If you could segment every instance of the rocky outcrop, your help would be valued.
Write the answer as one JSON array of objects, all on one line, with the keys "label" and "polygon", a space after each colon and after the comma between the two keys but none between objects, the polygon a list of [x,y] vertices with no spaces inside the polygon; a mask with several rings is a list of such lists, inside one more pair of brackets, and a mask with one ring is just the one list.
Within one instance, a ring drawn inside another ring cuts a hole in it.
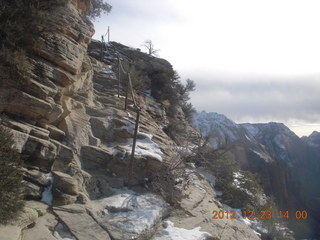
[{"label": "rocky outcrop", "polygon": [[[31,12],[23,12],[28,20],[17,18],[22,27],[17,29],[26,45],[20,46],[21,67],[15,73],[12,69],[19,62],[11,56],[17,53],[10,47],[10,26],[0,30],[8,33],[4,45],[7,55],[1,55],[6,61],[0,64],[1,75],[0,96],[0,111],[8,115],[8,121],[3,124],[10,129],[16,141],[16,147],[24,160],[24,179],[26,183],[25,196],[27,200],[41,200],[50,205],[50,209],[29,201],[21,221],[16,222],[14,227],[9,227],[15,237],[20,238],[23,228],[23,240],[36,239],[37,233],[41,234],[41,238],[50,240],[64,237],[81,239],[150,239],[155,234],[162,236],[161,226],[164,218],[169,217],[175,226],[182,229],[202,227],[208,233],[202,236],[217,238],[222,236],[220,230],[227,234],[221,239],[256,239],[256,234],[242,222],[223,221],[212,223],[210,217],[211,210],[221,208],[211,199],[215,197],[213,190],[199,175],[193,174],[191,179],[179,189],[176,179],[178,175],[170,170],[181,163],[176,144],[162,129],[168,122],[165,106],[146,93],[136,94],[136,100],[141,107],[140,121],[137,137],[132,179],[128,180],[128,168],[132,150],[136,111],[130,98],[126,111],[124,109],[125,81],[121,81],[120,96],[118,96],[117,61],[119,56],[126,61],[136,63],[135,69],[148,84],[154,78],[173,76],[174,72],[171,63],[117,43],[110,43],[101,59],[101,43],[93,42],[90,46],[90,57],[87,53],[87,48],[93,33],[92,25],[83,14],[88,9],[90,1],[68,0],[63,4],[59,2],[41,1],[37,4],[30,3],[27,7]],[[145,86],[157,94],[157,85]],[[132,190],[125,189],[124,185],[130,185]],[[174,198],[175,193],[175,189],[181,196]],[[179,115],[180,120],[184,118],[182,110]],[[30,30],[30,34],[22,34],[26,30]],[[181,169],[187,167],[182,163]],[[187,171],[183,176],[187,178]],[[187,198],[181,199],[184,194]],[[230,231],[225,229],[230,226]]]}]

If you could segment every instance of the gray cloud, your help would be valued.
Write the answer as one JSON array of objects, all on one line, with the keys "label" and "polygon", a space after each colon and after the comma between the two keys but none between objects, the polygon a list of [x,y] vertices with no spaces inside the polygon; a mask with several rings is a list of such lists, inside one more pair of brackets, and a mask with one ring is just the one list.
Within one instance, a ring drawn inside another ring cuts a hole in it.
[{"label": "gray cloud", "polygon": [[276,79],[268,80],[265,78],[258,79],[252,78],[248,80],[238,79],[228,79],[224,81],[220,79],[208,81],[197,81],[197,91],[192,94],[192,101],[198,110],[203,110],[219,112],[224,114],[236,121],[248,121],[251,119],[258,121],[264,119],[264,121],[282,121],[286,122],[292,119],[298,119],[310,122],[320,122],[320,86],[316,78],[312,77],[306,77],[301,79]]}]

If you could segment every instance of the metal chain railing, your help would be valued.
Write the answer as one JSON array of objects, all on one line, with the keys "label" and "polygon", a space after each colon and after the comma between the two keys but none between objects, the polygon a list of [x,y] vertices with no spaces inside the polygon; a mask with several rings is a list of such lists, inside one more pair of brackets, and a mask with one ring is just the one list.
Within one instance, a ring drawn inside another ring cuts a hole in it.
[{"label": "metal chain railing", "polygon": [[129,161],[127,177],[128,181],[127,183],[129,187],[132,184],[133,170],[135,152],[137,137],[139,125],[140,117],[140,113],[141,109],[136,100],[133,88],[131,76],[130,72],[125,71],[125,70],[122,64],[122,60],[118,55],[118,65],[119,63],[118,70],[118,98],[120,98],[121,77],[121,71],[126,77],[127,75],[127,80],[125,98],[125,104],[124,109],[126,112],[128,104],[128,99],[129,91],[130,91],[132,98],[133,104],[136,111],[136,116],[134,133],[133,140],[131,155],[130,161]]}]

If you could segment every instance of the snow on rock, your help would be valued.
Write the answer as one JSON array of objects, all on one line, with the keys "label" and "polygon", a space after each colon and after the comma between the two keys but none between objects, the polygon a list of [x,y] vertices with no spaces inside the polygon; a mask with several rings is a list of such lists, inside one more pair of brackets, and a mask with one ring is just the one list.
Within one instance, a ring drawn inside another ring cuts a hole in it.
[{"label": "snow on rock", "polygon": [[210,143],[212,147],[217,148],[224,145],[228,142],[233,142],[239,140],[238,132],[240,128],[237,124],[223,115],[213,112],[208,113],[203,111],[195,114],[193,118],[193,126],[199,130],[202,136],[207,137],[205,136],[210,136]]},{"label": "snow on rock", "polygon": [[151,140],[152,136],[151,134],[150,138],[142,139],[138,139],[136,144],[135,155],[140,156],[145,156],[150,157],[157,160],[161,162],[162,160],[161,154],[163,154],[159,146]]},{"label": "snow on rock", "polygon": [[170,221],[165,221],[165,229],[163,230],[159,233],[160,237],[155,237],[154,240],[204,240],[212,236],[209,233],[200,231],[201,228],[199,227],[189,230],[181,228],[175,227],[174,228],[174,224]]},{"label": "snow on rock", "polygon": [[[164,153],[160,149],[159,145],[152,141],[152,139],[153,135],[147,133],[139,132],[138,131],[137,138],[135,152],[135,156],[145,157],[153,159],[162,162],[163,160],[161,155]],[[133,139],[129,139],[125,146],[121,146],[127,151],[124,153],[130,155],[132,149]],[[115,150],[114,154],[117,154],[118,152],[119,151]]]},{"label": "snow on rock", "polygon": [[251,151],[262,159],[266,161],[267,162],[272,162],[273,160],[269,155],[263,152],[259,152],[255,150],[251,149],[250,149]]},{"label": "snow on rock", "polygon": [[51,184],[47,187],[45,189],[42,194],[42,197],[41,201],[49,205],[52,205],[53,196],[52,195],[52,187],[54,178],[51,172],[47,174],[47,179],[50,180]]},{"label": "snow on rock", "polygon": [[167,212],[168,204],[159,196],[150,193],[138,195],[131,191],[120,193],[110,197],[99,200],[96,203],[104,206],[104,215],[99,219],[100,224],[107,228],[113,239],[119,239],[123,240],[128,239],[134,239],[140,235],[151,231],[154,226],[160,221]]},{"label": "snow on rock", "polygon": [[[119,98],[125,99],[125,96],[119,95]],[[113,95],[116,97],[118,97],[118,94]]]},{"label": "snow on rock", "polygon": [[242,124],[240,124],[245,130],[248,135],[254,137],[255,137],[259,134],[260,130],[257,125],[246,123]]},{"label": "snow on rock", "polygon": [[201,133],[205,136],[210,134],[213,129],[219,125],[227,127],[232,127],[236,126],[236,123],[224,116],[224,115],[213,112],[208,113],[204,111],[201,112],[196,114],[195,113],[193,120],[193,125],[198,128],[202,131]]},{"label": "snow on rock", "polygon": [[[135,151],[135,156],[146,157],[150,159],[153,159],[162,162],[163,160],[161,155],[164,153],[160,149],[159,145],[152,141],[153,135],[151,134],[146,133],[138,131],[137,136]],[[131,154],[133,142],[133,138],[129,139],[128,139],[126,143],[117,143],[117,145],[121,147],[124,150],[122,154],[123,156]],[[126,125],[119,128],[116,128],[116,130],[122,130],[126,132],[133,137],[135,126],[136,125],[129,121],[129,118],[125,117],[126,120],[128,121]],[[113,155],[117,155],[119,152],[119,150],[114,148]]]}]

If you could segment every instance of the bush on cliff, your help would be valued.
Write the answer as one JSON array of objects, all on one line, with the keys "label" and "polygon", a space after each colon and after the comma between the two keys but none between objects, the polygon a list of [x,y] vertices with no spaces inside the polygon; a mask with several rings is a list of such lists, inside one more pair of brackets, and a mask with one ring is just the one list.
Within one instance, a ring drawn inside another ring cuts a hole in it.
[{"label": "bush on cliff", "polygon": [[87,15],[93,19],[101,16],[101,13],[109,13],[111,11],[112,7],[111,5],[107,3],[102,0],[91,0],[92,7],[87,13]]},{"label": "bush on cliff", "polygon": [[23,207],[23,192],[24,188],[23,183],[23,177],[21,169],[22,165],[22,161],[20,155],[14,147],[14,141],[11,134],[8,130],[1,126],[0,127],[0,223],[5,223],[9,220],[13,220],[16,215]]}]

